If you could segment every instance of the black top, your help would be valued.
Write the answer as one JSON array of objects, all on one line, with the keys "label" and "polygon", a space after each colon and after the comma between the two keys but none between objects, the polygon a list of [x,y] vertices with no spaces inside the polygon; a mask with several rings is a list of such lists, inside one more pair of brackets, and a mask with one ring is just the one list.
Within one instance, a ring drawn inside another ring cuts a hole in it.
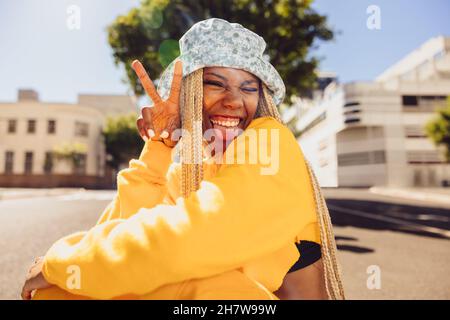
[{"label": "black top", "polygon": [[299,260],[292,266],[288,273],[304,268],[312,264],[317,261],[321,258],[321,247],[319,243],[308,241],[302,240],[296,244],[298,251],[299,249],[300,256]]}]

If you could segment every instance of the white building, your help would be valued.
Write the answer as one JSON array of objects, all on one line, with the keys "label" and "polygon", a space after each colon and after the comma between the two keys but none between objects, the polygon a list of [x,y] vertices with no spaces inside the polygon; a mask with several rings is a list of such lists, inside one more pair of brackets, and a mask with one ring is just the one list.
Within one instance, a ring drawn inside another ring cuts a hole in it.
[{"label": "white building", "polygon": [[[122,113],[128,113],[137,110],[129,96],[80,95],[78,104],[40,102],[37,93],[32,90],[19,90],[18,102],[0,102],[0,187],[87,187],[96,188],[111,185],[112,178],[105,165],[105,149],[101,132],[107,115]],[[80,150],[76,155],[76,161],[71,161],[67,159],[56,159],[53,154],[57,148],[74,148],[75,145]]]},{"label": "white building", "polygon": [[373,83],[356,82],[343,85],[333,82],[326,87],[321,97],[300,107],[300,118],[296,128],[302,132],[299,142],[306,156],[311,162],[322,186],[334,187],[339,186],[364,187],[381,185],[388,186],[441,186],[444,180],[450,180],[450,164],[446,164],[442,149],[438,149],[425,134],[424,127],[427,121],[436,116],[435,109],[446,106],[446,100],[450,93],[450,38],[441,36],[431,39],[384,72]]}]

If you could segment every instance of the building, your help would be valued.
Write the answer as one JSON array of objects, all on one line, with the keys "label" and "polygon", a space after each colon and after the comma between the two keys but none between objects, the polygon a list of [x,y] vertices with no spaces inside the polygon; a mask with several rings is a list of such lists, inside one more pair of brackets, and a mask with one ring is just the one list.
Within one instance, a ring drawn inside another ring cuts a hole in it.
[{"label": "building", "polygon": [[377,186],[406,187],[419,186],[426,187],[447,185],[446,181],[450,181],[450,164],[446,164],[443,151],[435,146],[425,134],[424,127],[427,122],[436,115],[435,109],[446,106],[446,99],[450,94],[450,38],[441,36],[431,39],[384,72],[372,82],[357,82],[341,84],[336,80],[329,83],[314,100],[300,103],[297,106],[300,117],[296,128],[302,133],[298,141],[315,170],[322,186],[335,187],[364,187]]},{"label": "building", "polygon": [[[5,102],[0,103],[0,187],[74,187],[103,188],[112,186],[113,175],[105,164],[105,148],[101,132],[106,116],[137,111],[132,100],[129,96],[80,95],[78,103],[74,104],[64,103],[48,103],[39,101],[38,94],[33,90],[18,90],[18,101],[9,103]],[[66,157],[56,157],[56,154],[66,154]]]}]

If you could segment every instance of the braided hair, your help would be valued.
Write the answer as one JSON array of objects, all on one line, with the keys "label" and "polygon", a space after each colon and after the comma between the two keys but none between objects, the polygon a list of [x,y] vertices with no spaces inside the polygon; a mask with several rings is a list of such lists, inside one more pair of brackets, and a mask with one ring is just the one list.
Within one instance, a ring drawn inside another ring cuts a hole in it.
[{"label": "braided hair", "polygon": [[[188,197],[191,192],[198,190],[203,177],[203,166],[202,162],[203,152],[202,120],[203,102],[203,69],[198,69],[183,78],[180,99],[180,103],[182,130],[186,130],[190,134],[184,135],[181,139],[181,156],[182,174],[181,193],[184,197]],[[308,160],[304,160],[309,173],[309,178],[314,190],[314,196],[321,241],[321,250],[324,269],[324,281],[327,294],[329,299],[345,299],[340,267],[336,255],[337,250],[329,212],[327,206],[316,177]],[[255,117],[271,116],[281,123],[283,123],[282,119],[269,91],[265,84],[261,84],[262,90],[259,90],[260,94],[258,105]]]}]

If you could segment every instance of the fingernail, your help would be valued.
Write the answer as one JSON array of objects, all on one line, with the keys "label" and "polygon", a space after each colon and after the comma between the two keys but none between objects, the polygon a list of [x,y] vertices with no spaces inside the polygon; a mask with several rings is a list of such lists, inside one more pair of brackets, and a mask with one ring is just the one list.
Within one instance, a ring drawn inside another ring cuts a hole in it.
[{"label": "fingernail", "polygon": [[155,132],[151,129],[149,129],[147,130],[148,134],[151,138],[155,136]]},{"label": "fingernail", "polygon": [[165,129],[160,135],[161,138],[165,139],[169,137],[169,134]]},{"label": "fingernail", "polygon": [[148,141],[148,137],[144,135],[145,136],[142,136],[143,139],[146,143]]}]

